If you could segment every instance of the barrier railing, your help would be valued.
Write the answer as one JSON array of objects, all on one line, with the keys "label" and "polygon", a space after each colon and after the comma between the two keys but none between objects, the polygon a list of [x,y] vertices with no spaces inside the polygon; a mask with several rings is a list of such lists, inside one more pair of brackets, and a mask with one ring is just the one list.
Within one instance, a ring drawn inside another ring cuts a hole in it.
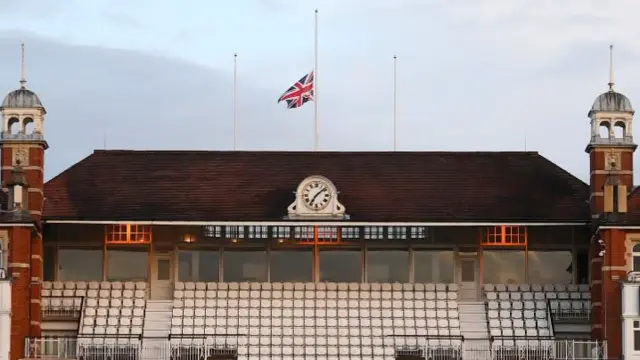
[{"label": "barrier railing", "polygon": [[560,321],[589,321],[591,318],[591,310],[590,305],[583,301],[577,300],[575,301],[569,300],[548,299],[548,306],[552,313],[553,320]]},{"label": "barrier railing", "polygon": [[[97,360],[178,360],[225,359],[261,359],[260,345],[247,341],[247,337],[242,335],[221,335],[213,337],[173,337],[169,338],[129,337],[49,337],[27,338],[25,342],[25,354],[27,358]],[[376,357],[393,358],[397,356],[408,357],[421,356],[433,360],[607,360],[607,343],[587,340],[560,340],[548,338],[513,338],[467,339],[460,337],[439,337],[389,336],[382,339],[382,343],[373,343],[369,345],[361,345],[362,357]],[[335,356],[340,357],[340,347],[338,347]],[[270,358],[275,359],[275,354],[270,354]],[[282,358],[291,356],[282,353]]]},{"label": "barrier railing", "polygon": [[43,320],[76,320],[80,319],[82,312],[84,298],[79,296],[75,297],[47,296],[42,298],[42,314]]}]

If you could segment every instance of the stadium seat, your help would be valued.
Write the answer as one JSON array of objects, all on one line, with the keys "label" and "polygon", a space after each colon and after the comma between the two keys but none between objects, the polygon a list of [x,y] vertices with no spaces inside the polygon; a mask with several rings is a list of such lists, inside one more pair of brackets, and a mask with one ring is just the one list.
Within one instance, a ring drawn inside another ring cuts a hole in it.
[{"label": "stadium seat", "polygon": [[590,312],[590,294],[588,285],[546,284],[542,285],[516,284],[498,284],[496,285],[485,285],[484,289],[487,302],[487,314],[490,336],[497,338],[493,345],[500,347],[521,346],[526,345],[530,347],[532,341],[539,344],[542,339],[551,339],[553,335],[551,321],[569,317],[576,319],[588,319]]},{"label": "stadium seat", "polygon": [[47,282],[43,282],[42,299],[44,313],[67,313],[72,309],[79,312],[76,321],[80,322],[78,334],[78,357],[85,359],[101,358],[108,349],[118,349],[117,352],[134,354],[134,350],[138,349],[140,336],[142,335],[147,295],[147,284],[143,282]]},{"label": "stadium seat", "polygon": [[[361,358],[393,358],[397,348],[409,346],[455,346],[460,344],[460,328],[458,315],[457,286],[444,284],[288,283],[177,283],[175,287],[171,334],[174,347],[188,347],[190,342],[207,341],[220,347],[236,347],[240,358],[286,358],[306,356],[330,359],[347,356]],[[225,334],[239,334],[231,338]]]}]

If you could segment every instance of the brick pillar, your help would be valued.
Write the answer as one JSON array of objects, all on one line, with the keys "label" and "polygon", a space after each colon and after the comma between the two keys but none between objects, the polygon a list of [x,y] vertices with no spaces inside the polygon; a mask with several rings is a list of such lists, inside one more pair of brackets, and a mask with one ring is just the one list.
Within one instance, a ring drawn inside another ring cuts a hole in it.
[{"label": "brick pillar", "polygon": [[31,305],[31,264],[32,242],[31,235],[32,229],[29,227],[14,227],[11,231],[10,235],[9,264],[9,272],[12,278],[11,295],[12,316],[11,323],[11,344],[10,359],[13,360],[24,358],[24,348],[25,338],[30,336],[31,326],[31,319],[34,309]]},{"label": "brick pillar", "polygon": [[622,298],[620,281],[626,279],[627,272],[626,261],[626,233],[621,230],[601,230],[600,234],[605,243],[606,252],[602,258],[602,284],[601,288],[602,312],[602,326],[604,338],[607,341],[608,353],[608,359],[619,359],[622,355],[622,321],[621,316],[622,312],[621,303]]},{"label": "brick pillar", "polygon": [[591,330],[592,340],[604,340],[603,325],[602,289],[602,259],[599,255],[601,248],[597,241],[593,241],[590,245],[589,253],[590,265],[590,283],[591,295],[592,315],[591,319],[592,331]]},{"label": "brick pillar", "polygon": [[31,287],[30,291],[31,311],[31,318],[30,323],[31,327],[30,334],[33,337],[37,337],[41,336],[41,318],[42,314],[41,309],[41,288],[43,276],[43,243],[41,233],[35,236],[32,236],[31,245]]}]

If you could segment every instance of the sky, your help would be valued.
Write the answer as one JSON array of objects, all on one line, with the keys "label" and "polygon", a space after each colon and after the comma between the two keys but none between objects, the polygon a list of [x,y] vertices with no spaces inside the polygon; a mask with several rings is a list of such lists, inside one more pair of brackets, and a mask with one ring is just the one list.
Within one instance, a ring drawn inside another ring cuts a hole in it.
[{"label": "sky", "polygon": [[320,150],[393,151],[393,56],[397,55],[396,100],[397,151],[536,151],[585,181],[588,177],[588,156],[584,151],[591,130],[587,113],[597,95],[607,90],[609,79],[609,44],[615,44],[614,61],[615,89],[627,95],[633,104],[640,101],[640,42],[640,26],[634,25],[640,4],[637,0],[535,0],[346,0],[238,0],[234,1],[118,0],[0,0],[0,93],[17,89],[20,72],[20,41],[25,41],[27,86],[38,93],[48,112],[45,122],[45,136],[50,145],[46,159],[46,178],[51,178],[97,149],[178,149],[233,150],[233,54],[237,53],[236,149],[247,150],[314,150],[314,106],[310,103],[297,110],[276,103],[280,94],[314,67],[314,9],[318,9],[317,101]]}]

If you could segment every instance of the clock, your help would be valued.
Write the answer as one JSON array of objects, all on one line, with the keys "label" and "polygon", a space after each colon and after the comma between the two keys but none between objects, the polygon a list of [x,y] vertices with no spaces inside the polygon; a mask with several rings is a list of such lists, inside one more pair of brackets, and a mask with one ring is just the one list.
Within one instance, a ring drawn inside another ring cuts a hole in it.
[{"label": "clock", "polygon": [[313,211],[320,211],[326,208],[329,204],[333,196],[332,189],[329,184],[323,181],[319,180],[313,180],[304,186],[302,190],[302,200],[305,206],[309,209]]}]

